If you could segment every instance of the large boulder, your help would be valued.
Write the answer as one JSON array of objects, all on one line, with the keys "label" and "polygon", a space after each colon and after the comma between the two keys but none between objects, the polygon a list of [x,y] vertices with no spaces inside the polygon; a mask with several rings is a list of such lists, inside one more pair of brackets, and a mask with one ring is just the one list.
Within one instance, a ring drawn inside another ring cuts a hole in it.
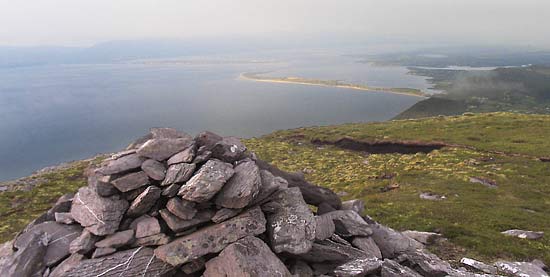
[{"label": "large boulder", "polygon": [[158,247],[155,251],[156,257],[174,266],[180,265],[196,259],[208,254],[220,252],[228,245],[238,240],[247,236],[253,236],[261,234],[265,232],[266,220],[260,208],[256,207],[249,210],[236,217],[215,225],[209,226],[190,234],[175,240],[168,244]]},{"label": "large boulder", "polygon": [[15,253],[12,254],[7,257],[3,267],[0,270],[0,276],[41,276],[46,268],[44,257],[47,251],[48,239],[47,235],[41,232],[30,232],[28,237]]},{"label": "large boulder", "polygon": [[271,246],[275,253],[287,252],[294,254],[301,254],[306,253],[311,249],[315,236],[316,221],[312,212],[303,199],[301,192],[298,188],[289,188],[279,192],[273,196],[271,202],[277,203],[276,209],[267,216],[268,222],[268,232]]},{"label": "large boulder", "polygon": [[226,247],[217,257],[212,259],[206,263],[206,269],[203,276],[207,277],[222,276],[234,277],[249,276],[267,277],[276,276],[286,276],[290,277],[290,273],[281,261],[262,240],[251,236],[248,236]]},{"label": "large boulder", "polygon": [[129,204],[126,200],[121,199],[117,196],[105,197],[100,196],[88,187],[84,187],[79,189],[78,193],[75,195],[72,206],[71,211],[73,218],[89,231],[93,234],[101,236],[116,233],[123,216],[127,209]]},{"label": "large boulder", "polygon": [[260,189],[261,181],[260,172],[254,161],[250,160],[245,160],[237,165],[234,169],[234,174],[223,187],[217,195],[214,202],[219,206],[226,207],[224,208],[238,209],[246,207],[257,195]]},{"label": "large boulder", "polygon": [[205,164],[204,164],[194,176],[184,185],[180,188],[179,195],[184,199],[195,202],[206,202],[212,198],[234,174],[234,170],[232,165],[218,160],[210,160]]}]

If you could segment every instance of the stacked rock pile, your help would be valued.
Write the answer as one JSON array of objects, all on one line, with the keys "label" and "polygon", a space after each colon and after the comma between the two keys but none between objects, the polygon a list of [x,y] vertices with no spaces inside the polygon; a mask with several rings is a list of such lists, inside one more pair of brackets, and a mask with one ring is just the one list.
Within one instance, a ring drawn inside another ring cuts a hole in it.
[{"label": "stacked rock pile", "polygon": [[0,276],[267,276],[482,276],[451,268],[449,264],[425,250],[422,244],[400,233],[360,215],[364,210],[364,203],[358,199],[342,203],[337,195],[330,190],[308,183],[301,174],[284,172],[258,159],[237,139],[204,132],[194,138],[173,129],[155,128],[146,136],[133,143],[127,150],[116,154],[88,174],[88,186],[80,188],[76,194],[63,196],[49,211],[31,223],[11,242],[3,246],[0,264]]}]

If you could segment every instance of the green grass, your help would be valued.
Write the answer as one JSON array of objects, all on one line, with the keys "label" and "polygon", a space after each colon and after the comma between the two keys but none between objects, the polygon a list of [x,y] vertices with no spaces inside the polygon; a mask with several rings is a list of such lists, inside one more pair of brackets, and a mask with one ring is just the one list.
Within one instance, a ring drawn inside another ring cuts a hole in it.
[{"label": "green grass", "polygon": [[[504,258],[522,260],[537,258],[550,262],[550,235],[536,242],[502,236],[500,232],[511,228],[550,232],[550,163],[541,162],[533,157],[550,155],[550,120],[550,116],[543,116],[497,113],[467,116],[398,121],[366,124],[351,124],[280,131],[264,137],[247,140],[247,146],[262,158],[286,170],[307,172],[307,180],[347,194],[346,199],[361,198],[367,202],[367,214],[379,221],[399,230],[439,231],[458,248],[464,248],[463,255],[488,261]],[[398,154],[385,154],[369,155],[328,146],[319,147],[309,143],[312,139],[335,140],[345,136],[367,141],[390,139],[399,140],[441,141],[446,143],[464,145],[469,147],[448,147],[425,154],[404,155]],[[496,181],[499,188],[489,188],[469,181],[470,177],[482,177]],[[443,201],[427,201],[419,198],[420,192],[432,192],[448,197]],[[400,184],[399,189],[382,193],[382,189],[390,183]],[[386,173],[397,174],[392,180],[376,178]],[[515,153],[522,155],[497,154],[492,151]],[[448,251],[434,248],[435,252]]]}]

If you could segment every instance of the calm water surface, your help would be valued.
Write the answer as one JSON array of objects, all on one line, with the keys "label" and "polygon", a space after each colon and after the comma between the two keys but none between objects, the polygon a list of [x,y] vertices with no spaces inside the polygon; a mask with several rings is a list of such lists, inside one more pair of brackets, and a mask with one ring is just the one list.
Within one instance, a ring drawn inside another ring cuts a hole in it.
[{"label": "calm water surface", "polygon": [[152,65],[138,64],[62,65],[0,69],[0,181],[27,175],[35,170],[62,162],[86,158],[98,153],[110,152],[124,147],[134,139],[146,133],[151,126],[170,126],[194,134],[206,129],[225,135],[244,137],[258,136],[275,130],[317,125],[388,120],[420,100],[416,97],[340,89],[289,84],[272,84],[241,80],[237,78],[241,72],[266,71],[282,75],[290,74],[308,77],[365,81],[373,85],[408,86],[422,88],[428,85],[424,79],[406,74],[406,70],[399,68],[378,77],[368,73],[374,70],[351,63],[341,65],[331,61],[320,62],[314,60],[269,64]]}]

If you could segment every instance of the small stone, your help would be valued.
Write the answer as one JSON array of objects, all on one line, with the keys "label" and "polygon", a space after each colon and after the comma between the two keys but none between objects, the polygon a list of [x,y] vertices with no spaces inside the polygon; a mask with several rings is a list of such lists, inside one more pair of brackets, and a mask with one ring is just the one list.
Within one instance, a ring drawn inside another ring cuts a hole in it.
[{"label": "small stone", "polygon": [[71,254],[75,254],[76,253],[85,255],[86,254],[90,253],[95,247],[95,243],[100,240],[100,237],[94,235],[87,230],[83,230],[79,237],[78,237],[71,242],[70,245],[69,249]]},{"label": "small stone", "polygon": [[261,184],[260,172],[254,161],[250,160],[246,160],[238,164],[234,169],[234,173],[217,195],[214,202],[219,206],[234,209],[240,209],[246,207],[258,194]]},{"label": "small stone", "polygon": [[192,140],[192,137],[188,134],[184,132],[182,132],[172,128],[162,128],[156,127],[150,129],[151,138],[162,139],[172,139],[183,138],[187,139]]},{"label": "small stone", "polygon": [[204,147],[204,151],[209,151],[213,149],[216,144],[217,143],[223,139],[224,138],[214,133],[208,131],[204,131],[199,134],[195,139],[195,140],[200,148]]},{"label": "small stone", "polygon": [[165,234],[163,233],[159,233],[161,234],[158,234],[141,238],[137,238],[135,242],[134,241],[134,246],[156,246],[168,244],[171,240],[171,238]]},{"label": "small stone", "polygon": [[126,155],[114,160],[110,161],[107,165],[97,169],[97,172],[103,175],[111,175],[125,172],[131,170],[139,168],[146,159],[142,157],[137,154],[129,154],[131,155]]},{"label": "small stone", "polygon": [[192,177],[195,170],[196,166],[195,164],[180,163],[181,164],[174,164],[169,167],[167,172],[166,177],[162,183],[162,186],[165,186],[178,183],[183,183],[187,181]]},{"label": "small stone", "polygon": [[123,198],[129,201],[133,201],[135,199],[142,193],[147,189],[147,186],[144,186],[127,192],[122,193]]},{"label": "small stone", "polygon": [[424,276],[435,276],[433,277],[442,276],[449,276],[453,271],[453,270],[448,262],[442,260],[437,256],[422,249],[414,251],[404,254],[407,260],[413,265],[417,272]]},{"label": "small stone", "polygon": [[506,274],[519,277],[528,276],[546,277],[549,276],[543,269],[536,265],[531,263],[525,262],[513,262],[501,261],[495,263],[495,266],[501,271]]},{"label": "small stone", "polygon": [[473,259],[467,258],[461,258],[460,263],[469,267],[480,271],[485,273],[497,275],[497,268],[495,267]]},{"label": "small stone", "polygon": [[181,232],[199,225],[210,221],[214,214],[214,212],[210,210],[203,210],[197,213],[193,219],[189,220],[183,220],[173,214],[167,210],[164,209],[159,211],[162,218],[166,223],[171,230],[176,233]]},{"label": "small stone", "polygon": [[300,260],[298,260],[292,264],[290,268],[290,271],[293,276],[304,277],[312,277],[314,276],[313,269],[306,263]]},{"label": "small stone", "polygon": [[197,164],[201,164],[209,160],[212,156],[212,152],[210,151],[205,151],[203,152],[199,151],[199,153],[194,159],[192,163]]},{"label": "small stone", "polygon": [[67,224],[68,225],[74,223],[74,219],[69,211],[65,213],[55,213],[55,221],[59,223]]},{"label": "small stone", "polygon": [[237,215],[243,210],[241,209],[233,209],[223,208],[219,210],[218,210],[212,218],[211,220],[215,223],[219,223],[224,221]]},{"label": "small stone", "polygon": [[445,200],[446,198],[446,196],[436,194],[429,192],[424,192],[419,195],[419,196],[421,199],[433,201],[438,201]]},{"label": "small stone", "polygon": [[364,212],[365,208],[365,203],[363,200],[357,199],[353,199],[355,200],[351,200],[343,202],[342,201],[342,205],[341,209],[344,210],[352,210],[359,214],[361,214]]},{"label": "small stone", "polygon": [[419,274],[413,270],[394,261],[390,259],[385,259],[382,265],[381,272],[381,276],[384,277],[397,277],[395,276],[404,277],[421,277],[423,276]]},{"label": "small stone", "polygon": [[128,209],[126,215],[130,217],[136,217],[146,213],[148,211],[155,205],[156,201],[160,198],[161,194],[161,189],[155,186],[149,186],[146,190],[139,195],[132,203]]},{"label": "small stone", "polygon": [[402,232],[405,235],[425,245],[431,244],[435,242],[437,239],[441,238],[441,235],[437,233],[429,232],[424,232],[407,230]]},{"label": "small stone", "polygon": [[149,180],[148,176],[145,172],[141,171],[140,172],[132,173],[129,174],[114,180],[112,183],[118,190],[122,192],[126,192],[145,186],[149,184]]},{"label": "small stone", "polygon": [[360,258],[343,264],[337,267],[334,271],[335,276],[350,277],[360,276],[364,276],[378,272],[381,269],[383,262],[377,258]]},{"label": "small stone", "polygon": [[155,235],[161,233],[161,228],[158,219],[153,217],[144,217],[146,218],[141,218],[137,221],[135,231],[135,237],[138,238],[142,238]]},{"label": "small stone", "polygon": [[184,273],[188,274],[192,274],[200,271],[204,269],[205,268],[205,264],[206,262],[204,258],[201,258],[194,260],[187,263],[182,266],[181,269]]},{"label": "small stone", "polygon": [[99,248],[119,248],[123,246],[128,245],[132,243],[135,237],[134,234],[134,230],[130,229],[130,230],[121,231],[108,236],[106,238],[95,243],[95,246]]},{"label": "small stone", "polygon": [[245,153],[247,149],[238,138],[234,137],[225,137],[220,141],[218,141],[215,145],[212,150],[212,155],[216,158],[226,162],[232,163],[237,161],[243,158]]},{"label": "small stone", "polygon": [[336,233],[342,236],[348,237],[353,236],[368,236],[372,234],[372,231],[370,227],[358,213],[352,210],[338,210],[336,211],[330,212],[323,215],[324,216],[330,217],[333,219],[336,229]]},{"label": "small stone", "polygon": [[335,226],[331,216],[321,215],[321,216],[317,216],[315,217],[316,221],[316,229],[315,233],[316,239],[321,241],[329,238],[334,234],[335,230]]},{"label": "small stone", "polygon": [[523,239],[534,240],[540,239],[544,236],[544,232],[524,231],[526,230],[511,229],[513,230],[508,230],[501,233],[507,236],[511,236]]},{"label": "small stone", "polygon": [[218,224],[212,225],[175,240],[165,245],[158,247],[155,251],[155,256],[160,259],[174,266],[180,265],[204,256],[211,253],[216,253],[221,251],[228,245],[246,236],[253,236],[261,234],[265,232],[266,221],[264,216],[259,207],[256,207],[242,213],[238,216]]},{"label": "small stone", "polygon": [[195,144],[193,144],[188,147],[182,151],[176,154],[168,159],[167,163],[169,166],[174,164],[183,163],[192,163],[196,153],[196,148]]},{"label": "small stone", "polygon": [[61,277],[66,276],[66,273],[78,265],[81,261],[85,259],[85,257],[81,254],[75,253],[77,254],[73,254],[56,266],[54,270],[50,273],[48,277]]},{"label": "small stone", "polygon": [[165,177],[166,173],[166,169],[164,165],[161,163],[155,160],[151,159],[144,161],[140,168],[153,180],[162,181]]},{"label": "small stone", "polygon": [[175,154],[183,150],[188,147],[192,144],[192,139],[186,138],[153,138],[144,143],[137,151],[137,154],[143,157],[150,158],[159,161],[163,161],[169,158]]},{"label": "small stone", "polygon": [[197,209],[193,208],[195,207],[195,203],[190,201],[184,200],[177,198],[172,198],[167,202],[166,207],[168,211],[169,211],[176,216],[183,220],[189,220],[193,218],[196,214],[197,213]]},{"label": "small stone", "polygon": [[232,165],[218,160],[210,160],[199,169],[199,170],[186,184],[182,186],[178,194],[184,199],[195,202],[205,202],[211,199],[233,175],[234,171]]},{"label": "small stone", "polygon": [[111,180],[112,176],[108,175],[104,176],[97,173],[92,173],[88,178],[88,186],[94,190],[99,195],[104,197],[108,197],[118,193],[118,190],[111,184]]},{"label": "small stone", "polygon": [[310,262],[337,262],[342,263],[358,259],[367,258],[367,254],[360,250],[348,245],[335,242],[331,240],[325,240],[323,241],[316,241],[313,245],[310,251],[304,254],[299,255],[301,259]]},{"label": "small stone", "polygon": [[371,237],[354,237],[351,242],[353,246],[363,251],[370,257],[375,257],[379,259],[382,259],[382,255],[380,249]]},{"label": "small stone", "polygon": [[204,273],[204,277],[223,276],[233,277],[250,276],[266,277],[277,276],[285,276],[290,277],[290,272],[280,260],[263,241],[255,237],[248,236],[226,247],[217,257],[212,259],[206,263],[206,269]]},{"label": "small stone", "polygon": [[423,248],[422,244],[388,227],[378,224],[371,225],[372,233],[372,237],[376,244],[379,248],[382,254],[383,258],[388,259],[394,258],[404,253],[413,252],[417,249]]},{"label": "small stone", "polygon": [[270,172],[266,170],[260,170],[261,184],[259,192],[253,200],[250,205],[261,204],[277,191],[286,189],[288,188],[288,184],[286,180],[280,177],[276,177]]},{"label": "small stone", "polygon": [[162,195],[168,198],[172,198],[176,196],[178,192],[181,187],[181,185],[177,184],[172,184],[167,187],[163,188]]},{"label": "small stone", "polygon": [[96,248],[94,252],[91,257],[92,257],[92,259],[103,257],[114,253],[116,252],[116,249],[114,248]]}]

